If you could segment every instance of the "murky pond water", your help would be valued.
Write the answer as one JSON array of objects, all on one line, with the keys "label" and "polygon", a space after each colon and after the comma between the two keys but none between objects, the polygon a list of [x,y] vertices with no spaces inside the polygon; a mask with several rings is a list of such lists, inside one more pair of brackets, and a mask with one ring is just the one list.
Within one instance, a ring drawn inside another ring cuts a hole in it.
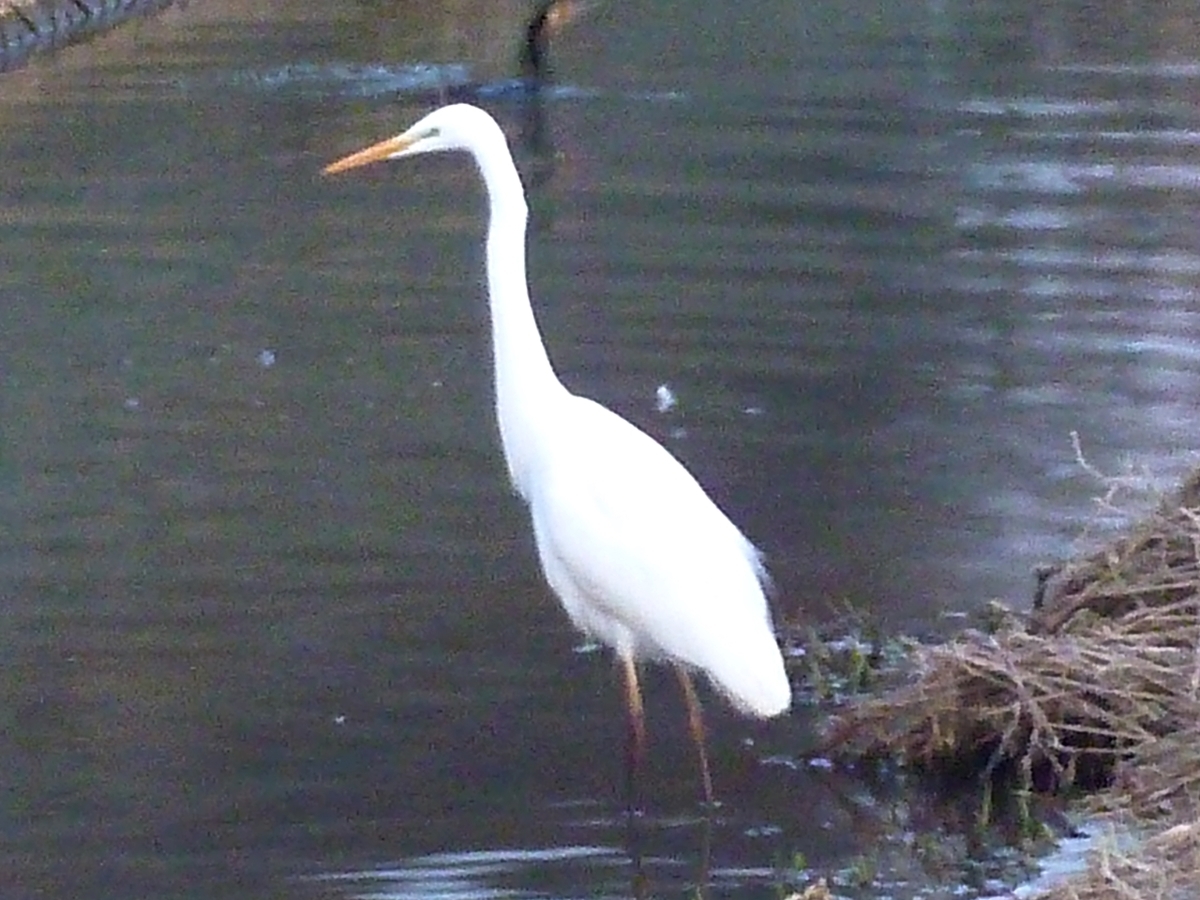
[{"label": "murky pond water", "polygon": [[[0,872],[2,897],[590,896],[629,893],[620,698],[612,665],[579,643],[540,580],[524,512],[508,490],[494,430],[481,261],[482,193],[466,158],[419,159],[331,180],[317,176],[324,162],[410,124],[470,69],[497,78],[517,26],[493,11],[465,31],[433,4],[412,5],[380,25],[378,4],[195,2],[0,78]],[[1165,485],[1193,461],[1200,376],[1200,127],[1194,14],[1082,12],[1070,4],[759,3],[605,4],[555,45],[557,83],[536,106],[489,92],[484,101],[510,130],[532,194],[531,281],[546,340],[564,381],[618,409],[669,445],[769,555],[783,620],[819,619],[844,599],[872,605],[896,626],[936,630],[939,612],[1031,596],[1033,563],[1068,552],[1102,487],[1075,462],[1071,432],[1101,470],[1145,469]],[[804,761],[814,725],[804,710],[781,722],[753,725],[710,703],[720,811],[706,824],[673,678],[650,673],[650,811],[637,836],[651,890],[668,895],[695,881],[706,856],[715,894],[772,897],[798,856],[823,872],[884,851],[862,820],[897,801]],[[915,896],[931,878],[906,872],[888,849],[889,896]],[[941,880],[986,884],[986,867]],[[677,401],[660,412],[660,385]]]}]

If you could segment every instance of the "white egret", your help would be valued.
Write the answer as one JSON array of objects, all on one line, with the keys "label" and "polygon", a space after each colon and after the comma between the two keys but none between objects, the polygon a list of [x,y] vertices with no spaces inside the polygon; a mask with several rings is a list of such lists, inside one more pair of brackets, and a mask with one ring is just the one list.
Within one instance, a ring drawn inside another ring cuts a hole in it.
[{"label": "white egret", "polygon": [[631,785],[644,753],[644,715],[636,665],[639,659],[668,660],[677,670],[698,752],[706,801],[713,802],[701,713],[690,673],[698,670],[743,713],[767,719],[787,711],[792,695],[762,586],[767,578],[758,551],[705,493],[690,473],[652,437],[604,406],[570,392],[557,377],[546,354],[528,295],[525,260],[526,199],[502,130],[490,115],[476,107],[457,103],[432,112],[403,133],[334,162],[323,170],[330,175],[375,161],[459,149],[474,156],[489,198],[486,263],[494,358],[495,400],[503,451],[514,487],[529,506],[539,559],[546,579],[576,627],[614,650],[623,667],[629,716]]}]

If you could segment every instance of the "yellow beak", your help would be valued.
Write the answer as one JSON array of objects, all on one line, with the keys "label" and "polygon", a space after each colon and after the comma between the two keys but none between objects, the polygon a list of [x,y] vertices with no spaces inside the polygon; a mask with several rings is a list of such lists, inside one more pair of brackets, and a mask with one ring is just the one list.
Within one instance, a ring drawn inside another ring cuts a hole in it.
[{"label": "yellow beak", "polygon": [[414,142],[413,138],[402,135],[387,139],[331,163],[322,170],[323,174],[329,175],[341,172],[387,158],[402,151]]}]

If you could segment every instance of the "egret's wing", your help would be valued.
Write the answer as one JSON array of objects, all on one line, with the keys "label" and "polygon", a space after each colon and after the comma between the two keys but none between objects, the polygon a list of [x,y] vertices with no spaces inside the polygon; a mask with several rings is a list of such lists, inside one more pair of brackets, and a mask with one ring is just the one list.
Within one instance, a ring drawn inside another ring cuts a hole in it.
[{"label": "egret's wing", "polygon": [[704,670],[742,706],[757,707],[736,685],[760,664],[750,656],[774,655],[763,667],[778,699],[783,672],[760,582],[761,565],[754,547],[713,503],[686,469],[653,439],[617,415],[588,400],[574,397],[568,414],[558,425],[553,452],[545,454],[530,501],[539,549],[547,576],[575,620],[611,643],[619,643],[619,633],[604,633],[604,622],[618,622],[633,639],[631,651],[665,656]]}]

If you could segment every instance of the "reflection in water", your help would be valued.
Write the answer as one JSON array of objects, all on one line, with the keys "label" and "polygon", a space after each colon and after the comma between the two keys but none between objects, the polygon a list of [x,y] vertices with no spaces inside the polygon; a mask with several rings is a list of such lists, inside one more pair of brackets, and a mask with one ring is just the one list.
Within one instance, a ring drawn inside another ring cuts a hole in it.
[{"label": "reflection in water", "polygon": [[[412,860],[403,865],[367,871],[321,876],[321,880],[350,884],[347,896],[377,899],[434,897],[446,900],[489,900],[503,898],[537,896],[579,897],[595,896],[593,884],[610,880],[604,875],[604,870],[623,867],[624,859],[619,853],[605,847],[557,847],[538,850],[498,850],[434,854]],[[534,893],[528,886],[532,880],[541,888]],[[532,879],[529,870],[537,870]]]},{"label": "reflection in water", "polygon": [[[496,849],[456,853],[438,853],[368,870],[315,876],[312,880],[338,884],[348,897],[365,898],[495,898],[539,896],[568,897],[593,897],[602,892],[638,898],[653,897],[685,888],[697,896],[707,896],[711,889],[729,888],[751,874],[745,871],[722,870],[714,883],[708,868],[712,825],[708,817],[701,821],[631,820],[629,831],[631,842],[628,852],[607,846],[560,846],[538,849]],[[689,860],[657,856],[646,864],[639,847],[641,828],[674,830],[689,836],[698,836],[702,843],[693,853],[699,862],[691,879]],[[757,872],[755,876],[772,878],[771,872]]]},{"label": "reflection in water", "polygon": [[[498,77],[484,65],[474,67],[458,58],[447,62],[421,62],[392,65],[377,61],[363,63],[297,62],[263,70],[249,70],[225,74],[209,73],[208,80],[183,82],[186,89],[231,87],[312,97],[335,96],[368,98],[398,96],[408,99],[422,99],[434,105],[504,99],[555,90],[550,42],[589,12],[590,4],[584,0],[538,0],[521,21],[522,9],[512,9],[509,15],[498,15],[495,8],[480,9],[481,16],[511,30],[516,46],[512,68]],[[478,64],[485,53],[480,47],[471,48]],[[578,96],[581,92],[576,88],[564,88],[564,96]]]},{"label": "reflection in water", "polygon": [[262,71],[250,70],[219,76],[221,80],[185,84],[186,88],[193,91],[200,88],[219,89],[223,86],[317,98],[331,96],[378,98],[408,94],[436,96],[452,85],[468,84],[471,80],[469,67],[459,63],[435,64],[418,63],[405,65],[329,63],[296,63]]}]

